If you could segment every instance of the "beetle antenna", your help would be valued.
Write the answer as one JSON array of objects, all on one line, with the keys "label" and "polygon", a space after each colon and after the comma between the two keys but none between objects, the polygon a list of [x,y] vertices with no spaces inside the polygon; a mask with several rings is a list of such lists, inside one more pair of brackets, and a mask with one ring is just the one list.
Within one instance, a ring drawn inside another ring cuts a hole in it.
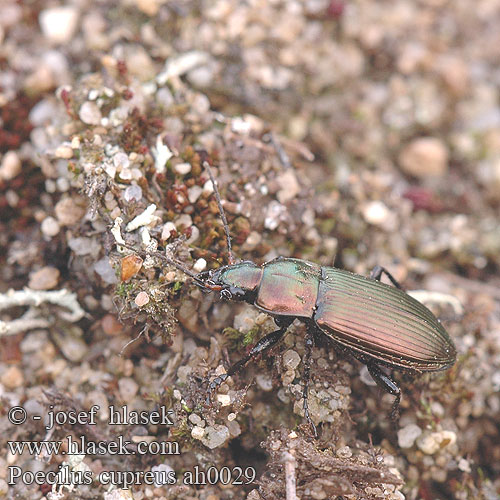
[{"label": "beetle antenna", "polygon": [[[208,285],[195,273],[180,263],[168,257],[160,252],[155,252],[154,255],[160,258],[169,264],[173,266],[191,278],[195,283],[198,286],[206,291],[211,291],[218,290],[218,288],[214,288]],[[137,253],[137,249],[132,246],[122,243],[117,242],[117,246],[123,247],[128,249]]]},{"label": "beetle antenna", "polygon": [[215,180],[209,164],[207,161],[203,161],[203,165],[207,171],[213,186],[220,214],[223,224],[226,237],[228,253],[228,258],[230,266],[235,263],[234,255],[232,251],[231,240],[227,220],[223,209],[220,195],[218,189],[217,184]]}]

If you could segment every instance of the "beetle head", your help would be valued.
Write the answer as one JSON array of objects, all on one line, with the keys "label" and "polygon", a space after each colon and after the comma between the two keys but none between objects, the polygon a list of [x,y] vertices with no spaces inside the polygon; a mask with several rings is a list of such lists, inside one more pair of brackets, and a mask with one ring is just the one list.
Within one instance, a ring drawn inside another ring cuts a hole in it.
[{"label": "beetle head", "polygon": [[239,263],[221,267],[221,268],[204,272],[198,274],[198,278],[205,283],[206,288],[216,291],[220,291],[221,298],[229,300],[243,300],[250,301],[255,293],[257,287],[260,283],[262,274],[262,270],[251,261],[244,261]]}]

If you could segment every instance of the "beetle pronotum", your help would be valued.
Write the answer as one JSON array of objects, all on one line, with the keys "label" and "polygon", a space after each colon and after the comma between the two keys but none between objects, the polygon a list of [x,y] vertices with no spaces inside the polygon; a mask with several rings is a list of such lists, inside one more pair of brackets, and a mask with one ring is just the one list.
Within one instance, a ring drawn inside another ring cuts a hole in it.
[{"label": "beetle pronotum", "polygon": [[[243,301],[252,304],[273,317],[278,328],[257,342],[247,355],[209,383],[209,396],[222,383],[246,364],[278,343],[294,320],[298,318],[306,324],[303,400],[304,415],[315,432],[308,408],[308,391],[312,350],[316,336],[323,334],[367,366],[369,373],[377,384],[395,397],[391,413],[395,418],[401,397],[401,390],[395,381],[381,367],[395,368],[418,373],[443,370],[453,365],[456,359],[455,346],[442,325],[428,308],[404,292],[393,276],[383,267],[375,266],[369,278],[336,268],[321,266],[301,259],[279,257],[260,266],[250,261],[237,262],[233,255],[229,230],[217,185],[208,163],[203,162],[212,182],[226,236],[229,264],[218,269],[195,274],[178,262],[162,255],[164,260],[192,278],[197,286],[206,291],[219,292],[221,299]],[[394,286],[386,285],[379,280],[384,273]]]}]

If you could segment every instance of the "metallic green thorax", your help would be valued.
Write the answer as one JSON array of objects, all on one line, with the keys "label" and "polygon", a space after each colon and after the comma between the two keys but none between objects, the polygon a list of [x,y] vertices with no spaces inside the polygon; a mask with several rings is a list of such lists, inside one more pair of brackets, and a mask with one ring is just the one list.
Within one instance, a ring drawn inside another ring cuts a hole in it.
[{"label": "metallic green thorax", "polygon": [[219,273],[218,279],[225,284],[231,287],[240,289],[246,291],[253,291],[261,281],[262,277],[262,270],[259,266],[258,268],[253,262],[246,261],[232,265],[220,270]]}]

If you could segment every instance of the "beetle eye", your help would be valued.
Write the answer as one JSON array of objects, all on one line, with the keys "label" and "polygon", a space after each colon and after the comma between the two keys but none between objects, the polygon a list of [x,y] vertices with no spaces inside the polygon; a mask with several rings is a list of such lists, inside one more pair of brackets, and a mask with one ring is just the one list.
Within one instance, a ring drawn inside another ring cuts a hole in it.
[{"label": "beetle eye", "polygon": [[226,289],[222,289],[220,295],[221,299],[231,300],[232,299],[232,295],[230,291]]}]

